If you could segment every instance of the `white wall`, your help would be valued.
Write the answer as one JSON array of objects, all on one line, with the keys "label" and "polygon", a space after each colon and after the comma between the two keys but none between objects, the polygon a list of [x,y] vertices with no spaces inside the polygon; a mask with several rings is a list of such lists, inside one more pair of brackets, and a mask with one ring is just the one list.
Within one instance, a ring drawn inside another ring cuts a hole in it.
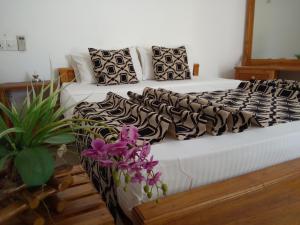
[{"label": "white wall", "polygon": [[233,69],[240,61],[242,55],[245,18],[245,10],[246,0],[105,0],[0,0],[0,40],[2,35],[12,36],[22,34],[27,37],[27,52],[0,52],[0,82],[28,80],[30,74],[36,71],[44,78],[50,78],[50,67],[49,58],[52,59],[53,68],[63,67],[68,65],[66,57],[71,51],[78,50],[87,51],[87,47],[108,48],[124,47],[133,45],[150,46],[154,44],[169,45],[186,44],[192,49],[193,61],[200,64],[200,76],[215,77],[219,76],[232,77]]},{"label": "white wall", "polygon": [[300,12],[299,14],[300,6],[300,0],[256,0],[254,29],[253,42],[253,58],[295,58],[295,54],[300,54]]}]

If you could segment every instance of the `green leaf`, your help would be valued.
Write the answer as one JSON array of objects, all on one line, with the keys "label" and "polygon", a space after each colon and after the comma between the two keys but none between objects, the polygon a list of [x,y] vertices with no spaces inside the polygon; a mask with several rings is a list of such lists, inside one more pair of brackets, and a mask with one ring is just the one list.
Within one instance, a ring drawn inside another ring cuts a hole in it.
[{"label": "green leaf", "polygon": [[19,133],[24,132],[23,129],[16,127],[14,128],[10,128],[6,130],[1,132],[0,135],[0,139],[7,135],[11,133]]},{"label": "green leaf", "polygon": [[15,158],[15,164],[16,168],[22,179],[25,184],[30,187],[42,185],[46,183],[54,173],[54,161],[53,156],[49,153],[48,149],[41,147],[33,147],[35,148],[30,148],[22,150]]},{"label": "green leaf", "polygon": [[19,120],[18,120],[19,118],[15,116],[13,112],[7,107],[2,103],[0,101],[0,108],[5,115],[7,115],[7,116],[12,123],[13,125],[17,125],[19,124]]},{"label": "green leaf", "polygon": [[0,116],[0,131],[2,132],[4,130],[8,129],[7,125],[3,119],[1,114]]},{"label": "green leaf", "polygon": [[12,152],[7,149],[2,145],[0,147],[0,172],[4,167],[6,162],[10,157],[14,155],[14,152]]},{"label": "green leaf", "polygon": [[0,159],[0,172],[4,167],[6,162],[10,156],[11,155],[7,155],[1,158]]},{"label": "green leaf", "polygon": [[54,136],[49,138],[44,141],[45,143],[52,144],[66,144],[71,143],[75,141],[75,136],[72,134],[59,134],[61,135]]},{"label": "green leaf", "polygon": [[10,151],[6,149],[2,144],[0,147],[0,158],[2,158],[10,153]]}]

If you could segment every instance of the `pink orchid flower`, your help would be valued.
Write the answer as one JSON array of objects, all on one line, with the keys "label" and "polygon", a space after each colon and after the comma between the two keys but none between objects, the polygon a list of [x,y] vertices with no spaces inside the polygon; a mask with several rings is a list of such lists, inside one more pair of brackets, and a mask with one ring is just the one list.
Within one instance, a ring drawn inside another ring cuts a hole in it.
[{"label": "pink orchid flower", "polygon": [[91,144],[91,145],[94,150],[98,150],[99,151],[103,150],[103,148],[106,144],[103,140],[97,139],[95,140],[93,140]]},{"label": "pink orchid flower", "polygon": [[126,162],[121,161],[117,163],[117,165],[118,169],[125,170],[127,170],[129,168],[129,164]]},{"label": "pink orchid flower", "polygon": [[160,179],[160,178],[162,174],[159,172],[157,172],[153,177],[147,180],[147,184],[151,186],[155,185]]},{"label": "pink orchid flower", "polygon": [[139,136],[137,127],[131,126],[124,126],[119,135],[119,139],[114,143],[109,143],[107,144],[102,140],[97,139],[92,141],[90,149],[87,149],[82,152],[82,156],[91,158],[97,161],[101,167],[112,169],[115,173],[113,177],[116,185],[120,185],[120,177],[123,175],[127,185],[129,182],[134,183],[140,183],[145,182],[146,184],[144,190],[148,197],[151,198],[153,189],[148,186],[156,186],[155,190],[161,190],[165,196],[168,187],[160,181],[161,174],[160,172],[154,173],[153,171],[154,167],[158,165],[158,161],[155,161],[153,156],[149,157],[151,147],[149,143],[145,142],[141,145],[137,144]]},{"label": "pink orchid flower", "polygon": [[106,167],[111,167],[109,166],[113,165],[113,161],[108,159],[107,160],[99,159],[98,162],[99,162],[101,166]]},{"label": "pink orchid flower", "polygon": [[134,183],[140,183],[144,181],[145,179],[145,178],[141,173],[137,172],[138,173],[134,173],[136,174],[132,177],[131,182]]},{"label": "pink orchid flower", "polygon": [[125,141],[132,145],[136,144],[136,142],[139,136],[138,131],[139,130],[135,127],[133,126],[123,126],[123,127],[120,133],[120,140]]},{"label": "pink orchid flower", "polygon": [[82,153],[83,156],[90,157],[95,159],[99,157],[99,155],[106,155],[107,153],[107,147],[104,141],[97,139],[92,141],[91,146],[93,148],[85,150]]},{"label": "pink orchid flower", "polygon": [[148,143],[144,143],[143,147],[142,145],[141,156],[142,158],[146,158],[150,153],[151,145]]},{"label": "pink orchid flower", "polygon": [[144,168],[145,169],[147,170],[147,173],[150,173],[156,165],[158,165],[159,162],[158,161],[154,161],[153,158],[153,157],[152,155],[150,161],[146,162]]},{"label": "pink orchid flower", "polygon": [[126,142],[122,141],[119,141],[113,144],[108,144],[107,147],[108,151],[107,149],[107,154],[111,156],[121,157],[127,150],[128,152],[128,144]]}]

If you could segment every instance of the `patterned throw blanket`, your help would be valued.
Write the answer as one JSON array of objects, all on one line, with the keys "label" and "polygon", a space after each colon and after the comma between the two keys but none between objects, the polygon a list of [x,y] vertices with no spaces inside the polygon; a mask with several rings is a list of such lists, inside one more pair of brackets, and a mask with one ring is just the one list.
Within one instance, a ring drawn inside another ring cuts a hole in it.
[{"label": "patterned throw blanket", "polygon": [[[197,138],[205,134],[218,136],[228,132],[232,132],[236,133],[245,131],[250,125],[261,127],[274,126],[272,125],[300,120],[300,111],[299,94],[300,87],[299,82],[278,80],[264,81],[243,82],[235,89],[219,91],[181,94],[162,89],[145,88],[142,95],[130,92],[128,92],[129,100],[111,92],[107,94],[107,98],[103,102],[93,103],[83,102],[76,106],[74,113],[74,117],[95,120],[104,122],[117,132],[125,124],[130,124],[136,126],[139,130],[142,140],[146,140],[153,144],[160,142],[168,135],[181,140],[185,140],[193,138]],[[82,159],[83,164],[114,215],[116,215],[114,209],[118,206],[116,193],[111,176],[110,171],[101,169],[97,163],[89,159]],[[100,134],[105,138],[110,138],[110,132],[106,129],[95,127],[88,133],[81,132],[77,140],[77,146],[80,151],[89,146],[91,140],[95,138],[95,133]],[[91,125],[87,121],[85,125]]]},{"label": "patterned throw blanket", "polygon": [[128,95],[133,102],[144,106],[170,119],[175,129],[169,132],[174,133],[178,139],[183,140],[198,137],[205,133],[216,135],[220,135],[227,131],[231,131],[235,133],[245,131],[251,124],[256,126],[263,127],[271,126],[282,123],[295,121],[300,119],[299,91],[296,89],[287,89],[269,85],[260,81],[252,82],[242,82],[237,89],[233,89],[224,91],[204,92],[197,93],[181,94],[162,89],[145,88],[142,96],[129,91]]},{"label": "patterned throw blanket", "polygon": [[[123,124],[129,124],[138,127],[139,133],[143,139],[148,141],[152,144],[163,140],[169,127],[171,121],[164,116],[150,110],[142,105],[136,104],[129,100],[111,92],[109,92],[106,98],[103,102],[93,103],[83,102],[75,107],[74,116],[77,118],[83,118],[83,119],[100,121],[104,123],[113,129],[118,132],[122,128]],[[95,134],[99,134],[106,139],[110,139],[110,132],[105,128],[97,127],[92,129],[92,133],[89,133],[90,140],[94,138]],[[86,122],[88,123],[84,125],[93,125]],[[85,143],[90,143],[86,141],[88,140],[84,140]]]}]

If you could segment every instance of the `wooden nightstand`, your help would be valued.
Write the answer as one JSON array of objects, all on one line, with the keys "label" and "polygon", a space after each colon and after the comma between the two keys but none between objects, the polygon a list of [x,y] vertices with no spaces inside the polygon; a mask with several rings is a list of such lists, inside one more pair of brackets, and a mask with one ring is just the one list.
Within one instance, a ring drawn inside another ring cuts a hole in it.
[{"label": "wooden nightstand", "polygon": [[[10,103],[8,95],[11,92],[15,91],[24,90],[31,89],[31,85],[36,89],[38,90],[39,89],[44,85],[45,86],[49,84],[50,83],[49,79],[48,81],[38,82],[33,83],[31,82],[20,82],[8,83],[4,83],[0,84],[0,102],[4,104],[5,106],[9,107],[11,103]],[[4,118],[8,125],[8,120],[5,116]]]},{"label": "wooden nightstand", "polygon": [[236,67],[235,70],[235,79],[242,80],[269,80],[276,79],[277,77],[277,70],[273,68],[268,67],[264,67],[246,66],[242,66],[240,67]]}]

